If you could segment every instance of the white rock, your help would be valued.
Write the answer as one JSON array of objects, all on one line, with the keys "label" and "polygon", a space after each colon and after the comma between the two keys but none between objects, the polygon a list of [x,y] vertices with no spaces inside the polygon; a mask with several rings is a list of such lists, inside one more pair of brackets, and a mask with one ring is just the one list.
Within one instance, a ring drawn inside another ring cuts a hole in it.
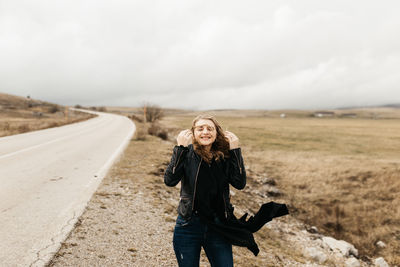
[{"label": "white rock", "polygon": [[330,249],[339,251],[342,255],[348,257],[351,255],[358,256],[358,250],[351,244],[343,240],[337,240],[331,237],[322,237],[323,241]]},{"label": "white rock", "polygon": [[310,248],[305,248],[304,252],[302,253],[306,256],[308,256],[312,258],[313,260],[318,262],[319,263],[323,263],[327,260],[327,256],[322,252],[313,247],[308,247]]},{"label": "white rock", "polygon": [[266,184],[268,184],[274,186],[276,185],[276,181],[272,178],[266,177],[263,179],[263,183]]},{"label": "white rock", "polygon": [[359,267],[361,266],[359,261],[355,258],[353,257],[351,257],[345,261],[345,266],[348,267]]},{"label": "white rock", "polygon": [[323,243],[321,239],[316,239],[312,241],[316,244],[314,245],[318,245],[318,246],[323,248]]},{"label": "white rock", "polygon": [[270,196],[280,196],[282,194],[280,190],[277,188],[273,186],[269,186],[266,191],[268,192],[266,193]]},{"label": "white rock", "polygon": [[383,241],[379,241],[375,244],[380,248],[385,248],[386,246],[386,245]]},{"label": "white rock", "polygon": [[331,248],[327,245],[329,244],[327,244],[322,240],[324,239],[321,239],[321,243],[320,245],[323,249],[327,249],[327,250]]},{"label": "white rock", "polygon": [[389,267],[389,266],[386,261],[385,261],[383,257],[378,257],[380,258],[376,258],[374,261],[375,266],[380,267]]}]

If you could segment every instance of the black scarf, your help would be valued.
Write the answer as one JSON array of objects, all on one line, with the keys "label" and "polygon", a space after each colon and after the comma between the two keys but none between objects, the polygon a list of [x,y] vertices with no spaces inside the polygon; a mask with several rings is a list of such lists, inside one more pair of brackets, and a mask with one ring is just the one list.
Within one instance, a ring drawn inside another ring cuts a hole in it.
[{"label": "black scarf", "polygon": [[[236,219],[232,209],[228,215],[228,219],[225,218],[224,212],[225,210],[223,200],[223,191],[224,185],[228,181],[223,181],[222,177],[225,177],[222,170],[221,162],[217,162],[213,159],[211,164],[203,163],[200,169],[199,176],[199,183],[196,191],[198,199],[195,204],[201,218],[211,229],[219,233],[229,244],[246,247],[256,256],[259,252],[259,248],[254,239],[253,233],[257,231],[274,218],[286,215],[289,213],[286,205],[273,202],[263,204],[257,213],[246,220],[248,214],[243,215],[240,219]],[[210,186],[215,187],[210,190]]]}]

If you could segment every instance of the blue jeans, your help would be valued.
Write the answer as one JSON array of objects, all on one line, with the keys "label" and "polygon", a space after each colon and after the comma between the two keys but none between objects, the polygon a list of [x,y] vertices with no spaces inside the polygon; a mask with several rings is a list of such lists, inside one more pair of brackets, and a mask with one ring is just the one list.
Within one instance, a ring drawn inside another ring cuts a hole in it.
[{"label": "blue jeans", "polygon": [[190,220],[185,220],[179,214],[176,221],[176,225],[174,230],[173,243],[175,253],[179,266],[180,267],[198,267],[199,265],[201,247],[203,247],[210,263],[212,267],[233,267],[232,245],[228,243],[218,235],[219,234],[209,229],[207,225],[201,221],[197,215],[193,214]]}]

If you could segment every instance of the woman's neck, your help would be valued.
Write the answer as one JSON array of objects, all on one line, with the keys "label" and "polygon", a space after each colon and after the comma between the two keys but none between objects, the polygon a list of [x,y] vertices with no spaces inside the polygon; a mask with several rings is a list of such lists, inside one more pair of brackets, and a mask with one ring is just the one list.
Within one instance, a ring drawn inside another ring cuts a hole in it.
[{"label": "woman's neck", "polygon": [[203,146],[204,149],[208,152],[210,152],[211,148],[212,145],[206,145],[208,146]]}]

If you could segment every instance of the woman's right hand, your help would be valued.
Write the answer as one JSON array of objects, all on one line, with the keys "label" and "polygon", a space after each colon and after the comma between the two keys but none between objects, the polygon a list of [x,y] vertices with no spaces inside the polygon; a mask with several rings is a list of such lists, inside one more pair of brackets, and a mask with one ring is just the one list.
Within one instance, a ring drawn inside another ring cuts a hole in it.
[{"label": "woman's right hand", "polygon": [[177,138],[177,142],[178,146],[183,145],[185,147],[192,143],[193,134],[192,134],[191,130],[187,129],[180,132]]}]

